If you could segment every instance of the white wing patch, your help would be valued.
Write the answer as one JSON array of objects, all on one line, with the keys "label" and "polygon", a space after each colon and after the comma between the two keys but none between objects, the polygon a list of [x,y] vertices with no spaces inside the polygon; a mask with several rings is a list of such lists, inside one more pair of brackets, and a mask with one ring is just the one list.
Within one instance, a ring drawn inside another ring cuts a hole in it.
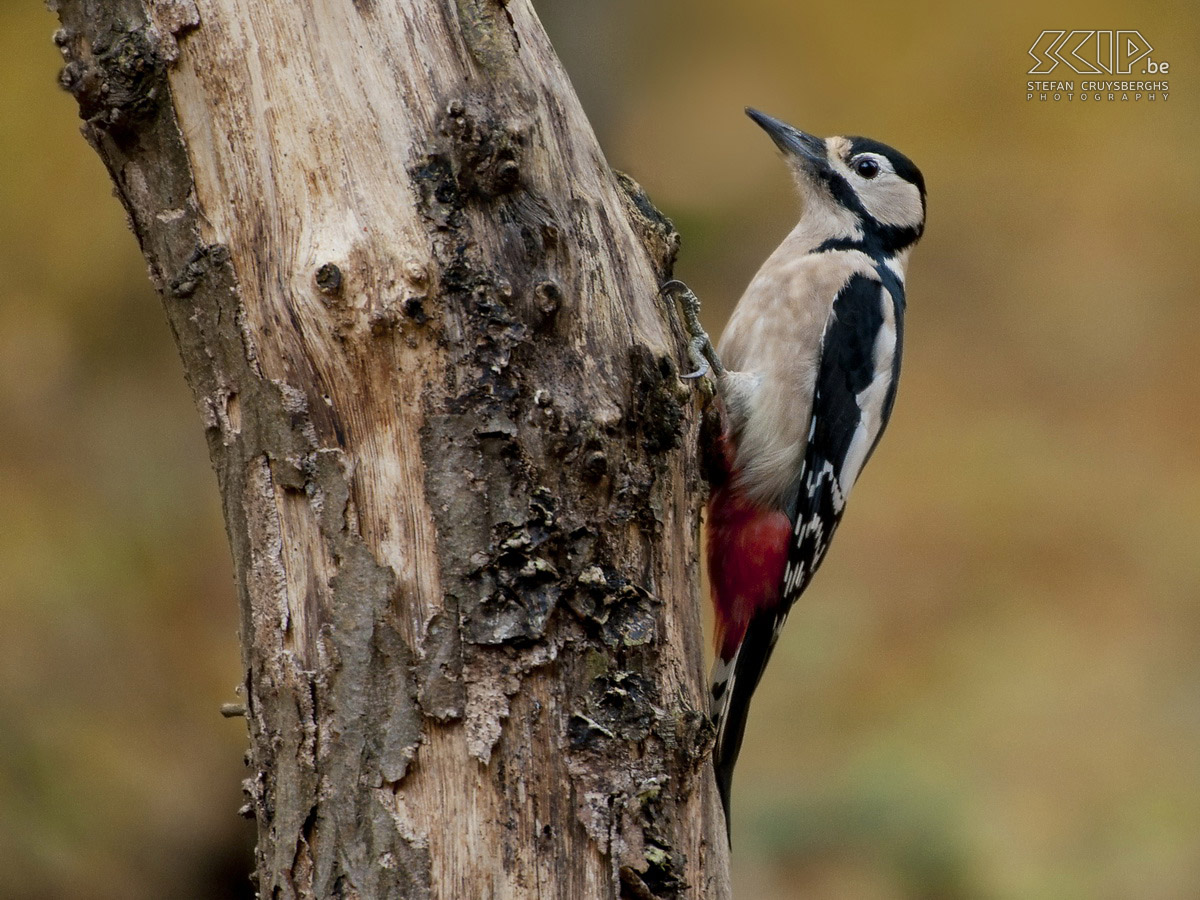
[{"label": "white wing patch", "polygon": [[[809,561],[795,561],[789,560],[785,567],[783,593],[785,597],[795,593],[811,573],[808,569],[809,565],[818,566],[833,535],[825,532],[828,524],[820,515],[809,518],[798,516],[794,528],[795,544],[801,544],[811,538],[815,552]],[[808,472],[803,487],[810,498],[815,498],[825,482],[829,485],[834,509],[840,514],[845,505],[846,496],[837,478],[832,462],[826,461],[818,472]]]}]

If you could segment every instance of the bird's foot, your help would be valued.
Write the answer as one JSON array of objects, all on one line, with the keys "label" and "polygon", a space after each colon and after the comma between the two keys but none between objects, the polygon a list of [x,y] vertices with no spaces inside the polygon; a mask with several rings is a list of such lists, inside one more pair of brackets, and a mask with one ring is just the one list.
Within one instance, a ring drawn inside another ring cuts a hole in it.
[{"label": "bird's foot", "polygon": [[678,280],[670,280],[660,286],[660,295],[676,301],[682,310],[684,326],[689,336],[689,357],[696,370],[680,376],[684,379],[699,379],[710,372],[718,379],[725,375],[725,370],[711,340],[699,321],[700,301],[687,285]]}]

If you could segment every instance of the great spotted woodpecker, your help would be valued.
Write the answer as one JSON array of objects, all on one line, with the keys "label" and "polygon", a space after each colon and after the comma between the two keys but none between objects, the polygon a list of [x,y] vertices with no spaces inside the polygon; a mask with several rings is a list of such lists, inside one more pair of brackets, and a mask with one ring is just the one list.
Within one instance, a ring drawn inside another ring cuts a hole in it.
[{"label": "great spotted woodpecker", "polygon": [[735,308],[715,353],[698,323],[696,298],[678,281],[663,287],[683,302],[699,376],[712,369],[722,418],[715,475],[707,511],[707,558],[715,616],[716,658],[712,681],[713,711],[718,730],[714,756],[716,776],[728,824],[732,773],[742,742],[749,705],[791,606],[805,590],[826,553],[850,491],[887,424],[894,402],[900,368],[905,302],[905,273],[909,252],[923,233],[926,203],[923,175],[907,157],[880,142],[860,137],[815,138],[759,111],[747,108],[747,114],[771,136],[791,169],[804,203],[799,223],[759,269]]}]

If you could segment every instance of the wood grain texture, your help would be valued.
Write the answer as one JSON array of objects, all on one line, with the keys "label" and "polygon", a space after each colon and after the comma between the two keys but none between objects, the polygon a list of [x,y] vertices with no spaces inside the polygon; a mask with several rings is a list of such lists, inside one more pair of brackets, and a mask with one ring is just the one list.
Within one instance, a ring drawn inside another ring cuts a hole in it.
[{"label": "wood grain texture", "polygon": [[677,238],[633,183],[613,174],[527,0],[268,3],[236,0],[61,0],[63,84],[79,99],[85,134],[108,165],[159,288],[205,425],[219,480],[239,585],[251,744],[248,806],[259,822],[258,877],[262,897],[728,897],[727,846],[711,777],[695,567],[698,475],[695,408],[673,365],[681,345],[654,290],[670,268]]}]

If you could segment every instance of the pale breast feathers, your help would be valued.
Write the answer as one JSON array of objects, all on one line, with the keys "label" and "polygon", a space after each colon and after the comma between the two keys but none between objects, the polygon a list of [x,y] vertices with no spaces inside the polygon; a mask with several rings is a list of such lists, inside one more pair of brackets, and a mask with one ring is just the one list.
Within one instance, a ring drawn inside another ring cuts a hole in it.
[{"label": "pale breast feathers", "polygon": [[785,242],[753,279],[731,317],[718,350],[729,371],[721,386],[728,424],[736,449],[734,469],[744,490],[754,501],[782,507],[800,477],[825,335],[837,295],[855,275],[874,277],[874,269],[868,256],[857,251],[795,255]]}]

